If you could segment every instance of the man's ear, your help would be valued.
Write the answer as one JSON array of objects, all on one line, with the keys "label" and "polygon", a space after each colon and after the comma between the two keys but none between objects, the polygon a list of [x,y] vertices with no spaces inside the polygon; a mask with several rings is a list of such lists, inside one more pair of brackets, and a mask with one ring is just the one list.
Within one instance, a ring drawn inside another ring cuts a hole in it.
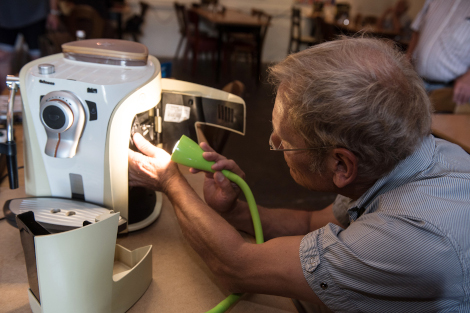
[{"label": "man's ear", "polygon": [[331,157],[333,169],[333,181],[335,185],[339,188],[343,188],[349,185],[355,181],[357,177],[358,163],[357,157],[350,151],[344,148],[336,148],[331,151],[330,157]]}]

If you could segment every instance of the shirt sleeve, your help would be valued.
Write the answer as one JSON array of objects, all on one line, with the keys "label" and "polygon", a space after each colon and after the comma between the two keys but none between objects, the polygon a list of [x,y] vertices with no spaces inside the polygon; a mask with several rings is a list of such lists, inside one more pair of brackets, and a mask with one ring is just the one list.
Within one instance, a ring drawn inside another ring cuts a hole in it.
[{"label": "shirt sleeve", "polygon": [[417,219],[380,213],[370,213],[362,216],[344,230],[335,224],[330,224],[305,236],[300,245],[300,258],[304,275],[309,285],[326,306],[336,312],[403,312],[432,311],[437,308],[436,299],[451,301],[464,294],[462,280],[464,276],[458,255],[449,239],[431,224]]},{"label": "shirt sleeve", "polygon": [[425,5],[424,3],[423,7],[417,15],[411,25],[411,29],[414,31],[419,32],[421,27],[421,22],[422,24],[423,19],[426,14],[430,4],[433,0],[426,0]]}]

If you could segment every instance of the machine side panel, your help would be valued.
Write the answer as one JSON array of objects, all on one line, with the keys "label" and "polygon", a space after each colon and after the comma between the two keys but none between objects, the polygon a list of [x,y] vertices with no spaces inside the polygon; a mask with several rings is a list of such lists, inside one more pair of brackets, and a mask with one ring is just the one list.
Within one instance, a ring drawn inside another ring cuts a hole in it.
[{"label": "machine side panel", "polygon": [[[207,120],[202,123],[217,127],[224,128],[228,130],[236,132],[243,135],[245,134],[246,116],[246,106],[244,100],[240,97],[218,89],[192,83],[171,79],[162,79],[162,90],[165,92],[180,94],[186,93],[186,94],[203,98],[202,103],[203,109],[205,113],[204,115],[210,119]],[[230,109],[237,111],[232,113],[232,116],[243,116],[242,120],[237,120],[235,128],[233,123],[225,125],[225,123],[219,119],[215,118],[209,118],[212,116],[217,117],[217,106],[220,105],[223,100],[225,103],[224,107],[230,107]],[[213,100],[221,100],[221,101],[210,101]],[[211,110],[215,110],[215,112],[211,112]]]},{"label": "machine side panel", "polygon": [[130,131],[133,120],[136,114],[152,109],[160,102],[161,96],[161,73],[159,70],[159,63],[157,59],[150,56],[149,60],[154,63],[157,69],[152,77],[145,84],[141,84],[142,88],[137,88],[131,93],[120,101],[110,117],[107,132],[108,143],[106,146],[104,171],[106,179],[104,183],[104,205],[119,212],[123,218],[128,219],[128,155]]}]

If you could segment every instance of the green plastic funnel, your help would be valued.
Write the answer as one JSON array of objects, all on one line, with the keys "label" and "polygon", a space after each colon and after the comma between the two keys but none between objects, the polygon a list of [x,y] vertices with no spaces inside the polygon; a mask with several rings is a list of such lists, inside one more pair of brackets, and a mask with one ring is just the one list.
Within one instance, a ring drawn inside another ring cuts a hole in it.
[{"label": "green plastic funnel", "polygon": [[202,153],[204,152],[200,146],[195,142],[188,137],[183,135],[177,143],[172,153],[171,160],[175,162],[186,166],[205,171],[214,172],[211,167],[215,162],[208,161],[203,158]]}]

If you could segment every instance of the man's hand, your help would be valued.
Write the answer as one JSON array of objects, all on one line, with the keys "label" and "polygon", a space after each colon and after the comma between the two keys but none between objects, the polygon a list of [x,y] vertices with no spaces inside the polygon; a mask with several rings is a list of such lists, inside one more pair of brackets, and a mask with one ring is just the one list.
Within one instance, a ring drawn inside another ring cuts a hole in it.
[{"label": "man's hand", "polygon": [[470,70],[463,75],[456,79],[454,86],[453,99],[453,100],[457,105],[461,105],[470,102]]},{"label": "man's hand", "polygon": [[128,151],[129,169],[129,185],[146,187],[151,189],[165,192],[166,189],[172,178],[176,175],[180,175],[177,165],[173,162],[171,162],[171,157],[167,152],[154,146],[146,140],[138,133],[136,133],[133,138],[135,145],[143,154],[135,152],[131,150]]},{"label": "man's hand", "polygon": [[[204,151],[203,156],[207,161],[212,161],[216,162],[211,168],[217,172],[213,173],[207,172],[204,183],[204,197],[207,204],[213,209],[220,213],[226,213],[234,208],[240,192],[240,190],[236,184],[230,182],[221,172],[223,169],[228,170],[236,174],[242,178],[244,178],[245,174],[233,160],[229,160],[223,156],[215,152],[206,142],[199,144]],[[192,168],[190,170],[193,174],[200,171]]]}]

